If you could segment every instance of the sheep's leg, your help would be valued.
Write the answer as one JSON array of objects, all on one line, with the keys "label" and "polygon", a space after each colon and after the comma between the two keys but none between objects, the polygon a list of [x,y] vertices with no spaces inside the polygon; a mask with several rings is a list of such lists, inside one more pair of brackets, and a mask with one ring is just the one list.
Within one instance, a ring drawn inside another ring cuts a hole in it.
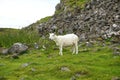
[{"label": "sheep's leg", "polygon": [[72,54],[76,53],[75,52],[75,44],[73,47],[73,53]]},{"label": "sheep's leg", "polygon": [[59,54],[62,55],[63,55],[62,52],[62,44],[59,48],[60,50]]},{"label": "sheep's leg", "polygon": [[76,54],[78,54],[78,43],[76,42],[75,46],[76,50]]}]

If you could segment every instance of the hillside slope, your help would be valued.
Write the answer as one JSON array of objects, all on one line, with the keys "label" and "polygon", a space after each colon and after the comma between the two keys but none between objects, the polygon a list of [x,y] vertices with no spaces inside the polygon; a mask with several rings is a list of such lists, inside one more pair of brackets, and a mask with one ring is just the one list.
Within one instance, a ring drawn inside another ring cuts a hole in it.
[{"label": "hillside slope", "polygon": [[[14,33],[13,34],[13,30],[8,31],[3,29],[2,32],[8,32],[4,34],[0,34],[0,47],[7,48],[5,47],[9,47],[14,43],[19,42],[27,44],[29,48],[26,52],[20,55],[16,55],[17,53],[10,54],[6,55],[0,54],[0,80],[120,80],[120,46],[117,42],[117,44],[113,44],[108,41],[112,39],[110,38],[105,42],[100,41],[80,42],[78,48],[79,46],[79,52],[77,55],[73,55],[71,51],[71,47],[64,48],[63,51],[63,56],[59,56],[59,49],[55,44],[55,43],[49,40],[48,39],[48,33],[51,32],[55,32],[58,34],[72,33],[76,33],[79,36],[80,40],[86,41],[90,40],[105,39],[108,34],[112,32],[119,32],[120,30],[120,4],[120,0],[61,0],[59,4],[56,6],[56,10],[54,15],[45,18],[37,21],[38,22],[34,23],[23,29]],[[34,43],[38,43],[39,47],[40,48],[35,48],[35,47]],[[38,30],[40,35],[45,37],[41,37],[36,33],[37,29]],[[116,37],[119,42],[119,35]],[[18,58],[14,58],[15,55]]]},{"label": "hillside slope", "polygon": [[119,80],[120,78],[120,56],[115,56],[112,54],[112,50],[110,49],[110,45],[103,46],[99,47],[97,47],[101,45],[94,45],[91,47],[87,47],[83,45],[82,44],[80,48],[79,46],[79,54],[77,55],[72,55],[72,54],[69,50],[69,48],[64,49],[63,53],[64,55],[62,56],[58,55],[58,50],[53,50],[50,45],[50,47],[46,49],[34,50],[30,50],[25,54],[18,57],[20,58],[16,59],[11,58],[11,55],[7,55],[7,56],[0,55],[0,80]]},{"label": "hillside slope", "polygon": [[[41,35],[45,35],[49,33],[50,32],[55,32],[59,34],[72,33],[76,33],[80,38],[80,40],[92,40],[101,39],[103,40],[109,38],[108,36],[113,32],[120,32],[120,0],[65,0],[61,0],[59,4],[56,6],[56,10],[54,15],[46,22],[40,23],[38,27],[39,33]],[[120,38],[119,36],[116,37],[118,37]],[[116,40],[118,41],[117,38]]]}]

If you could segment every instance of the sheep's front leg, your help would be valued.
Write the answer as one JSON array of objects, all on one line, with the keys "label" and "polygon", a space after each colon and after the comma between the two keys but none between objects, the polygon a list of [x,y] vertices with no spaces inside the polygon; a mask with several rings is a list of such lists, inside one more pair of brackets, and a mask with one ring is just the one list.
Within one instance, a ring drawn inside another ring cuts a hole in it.
[{"label": "sheep's front leg", "polygon": [[59,50],[60,50],[59,54],[62,55],[63,55],[62,52],[62,46],[63,45],[59,46]]}]

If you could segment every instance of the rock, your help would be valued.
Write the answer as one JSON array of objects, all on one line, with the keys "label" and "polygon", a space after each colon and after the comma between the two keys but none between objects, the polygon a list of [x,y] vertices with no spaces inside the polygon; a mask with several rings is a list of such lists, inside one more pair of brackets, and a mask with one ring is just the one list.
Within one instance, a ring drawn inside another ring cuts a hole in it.
[{"label": "rock", "polygon": [[21,80],[25,80],[25,78],[23,77],[21,78],[19,79]]},{"label": "rock", "polygon": [[88,42],[86,42],[86,46],[88,47],[92,47],[93,46],[92,43]]},{"label": "rock", "polygon": [[13,59],[19,59],[18,53],[17,55],[16,53],[11,56]]},{"label": "rock", "polygon": [[110,80],[120,80],[120,77],[114,77]]},{"label": "rock", "polygon": [[113,27],[117,27],[117,25],[115,24],[113,24]]},{"label": "rock", "polygon": [[53,57],[53,55],[48,55],[47,57],[50,59],[54,58]]},{"label": "rock", "polygon": [[0,62],[0,66],[5,66],[5,64],[1,64]]},{"label": "rock", "polygon": [[9,80],[3,76],[0,76],[0,80]]},{"label": "rock", "polygon": [[37,49],[39,48],[39,45],[36,43],[34,43],[34,48]]},{"label": "rock", "polygon": [[7,55],[8,53],[8,49],[3,49],[1,53],[4,55]]},{"label": "rock", "polygon": [[21,43],[15,43],[9,48],[8,52],[11,53],[18,53],[19,54],[25,52],[28,48],[29,47]]},{"label": "rock", "polygon": [[67,67],[63,66],[62,68],[61,66],[61,71],[66,71],[67,72],[72,71]]},{"label": "rock", "polygon": [[76,73],[75,75],[76,77],[80,77],[82,75],[80,73]]},{"label": "rock", "polygon": [[116,55],[120,55],[120,52],[114,52],[113,55],[118,56]]},{"label": "rock", "polygon": [[50,28],[55,32],[57,29],[57,25],[56,27],[55,25]]},{"label": "rock", "polygon": [[76,78],[77,77],[73,76],[69,79],[72,80],[76,80]]},{"label": "rock", "polygon": [[58,4],[57,4],[55,8],[56,10],[60,10],[62,8],[60,3]]},{"label": "rock", "polygon": [[37,70],[35,68],[31,68],[31,71],[34,72]]},{"label": "rock", "polygon": [[[82,41],[87,41],[92,39],[93,40],[97,40],[97,38],[102,37],[104,41],[105,40],[108,39],[113,36],[108,37],[111,32],[116,32],[120,31],[120,5],[119,7],[120,1],[118,0],[91,0],[87,3],[86,3],[84,8],[82,9],[78,6],[73,4],[73,6],[65,3],[68,1],[60,0],[60,2],[56,7],[56,12],[60,12],[58,13],[53,15],[51,19],[46,22],[42,23],[38,26],[39,33],[42,37],[44,35],[45,37],[48,33],[53,32],[55,32],[59,34],[74,33],[76,33],[79,37],[81,42]],[[71,3],[78,3],[80,2],[75,0]],[[71,9],[72,6],[72,11]],[[117,37],[119,36],[114,36]]]},{"label": "rock", "polygon": [[41,47],[44,49],[46,49],[46,46],[44,45]]},{"label": "rock", "polygon": [[114,48],[113,49],[113,55],[118,56],[116,55],[120,55],[120,48],[116,47]]},{"label": "rock", "polygon": [[29,63],[24,63],[23,65],[22,63],[22,68],[26,68],[25,67],[29,66]]}]

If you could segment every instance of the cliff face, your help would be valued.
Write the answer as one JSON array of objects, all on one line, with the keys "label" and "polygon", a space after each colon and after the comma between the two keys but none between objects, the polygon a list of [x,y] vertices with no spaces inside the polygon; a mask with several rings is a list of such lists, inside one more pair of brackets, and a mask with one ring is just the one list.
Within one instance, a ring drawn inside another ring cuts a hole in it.
[{"label": "cliff face", "polygon": [[117,38],[119,38],[120,28],[120,0],[61,0],[59,4],[56,6],[56,10],[54,15],[46,22],[42,23],[40,23],[38,27],[39,33],[41,36],[44,35],[48,34],[50,32],[55,32],[59,34],[72,33],[74,33],[78,35],[81,41],[82,40],[90,40],[95,39],[93,40],[100,39],[106,39],[113,35],[111,34],[117,34]]}]

